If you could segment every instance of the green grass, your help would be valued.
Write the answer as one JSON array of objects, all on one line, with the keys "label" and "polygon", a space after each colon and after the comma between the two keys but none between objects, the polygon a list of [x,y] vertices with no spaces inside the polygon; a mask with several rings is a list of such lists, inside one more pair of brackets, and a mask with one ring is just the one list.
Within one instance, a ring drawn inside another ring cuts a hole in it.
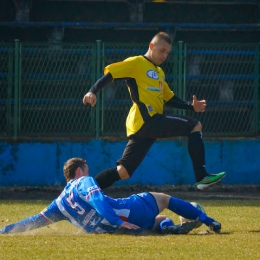
[{"label": "green grass", "polygon": [[[202,204],[208,214],[222,223],[222,233],[218,235],[214,234],[201,234],[209,228],[204,225],[197,229],[186,235],[165,235],[167,236],[153,235],[131,236],[129,235],[88,235],[79,230],[68,222],[61,222],[33,231],[17,235],[0,235],[0,260],[19,259],[134,259],[211,259],[209,260],[218,259],[260,259],[260,204],[259,200],[201,200],[197,202]],[[0,228],[6,225],[37,213],[45,207],[51,201],[0,201]],[[169,211],[163,212],[174,219],[175,223],[179,223],[179,218]]]}]

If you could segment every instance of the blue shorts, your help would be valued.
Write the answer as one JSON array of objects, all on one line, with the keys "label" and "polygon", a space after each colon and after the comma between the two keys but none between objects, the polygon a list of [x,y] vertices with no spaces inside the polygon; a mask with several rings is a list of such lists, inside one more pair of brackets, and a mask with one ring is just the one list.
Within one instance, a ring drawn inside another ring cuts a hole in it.
[{"label": "blue shorts", "polygon": [[141,227],[141,229],[149,228],[153,228],[155,222],[155,218],[158,214],[159,212],[157,204],[155,199],[150,193],[147,192],[141,193],[134,195],[129,196],[130,202],[129,204],[130,208],[130,213],[127,221],[131,223],[135,224]]}]

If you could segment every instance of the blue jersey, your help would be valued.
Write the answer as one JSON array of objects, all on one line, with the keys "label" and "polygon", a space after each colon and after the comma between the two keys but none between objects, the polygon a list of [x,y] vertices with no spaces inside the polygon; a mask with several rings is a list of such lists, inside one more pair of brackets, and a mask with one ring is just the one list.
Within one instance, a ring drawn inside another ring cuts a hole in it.
[{"label": "blue jersey", "polygon": [[[71,223],[89,233],[93,233],[99,226],[103,226],[101,222],[105,219],[115,228],[120,226],[124,222],[120,218],[115,212],[107,201],[107,197],[103,193],[100,188],[92,177],[87,177],[71,180],[66,186],[63,191],[58,198],[54,201],[60,211]],[[41,214],[45,215],[44,210]]]},{"label": "blue jersey", "polygon": [[50,205],[38,214],[18,222],[5,227],[0,231],[3,233],[16,233],[41,227],[57,221],[66,220],[70,221],[74,225],[88,233],[112,233],[125,221],[138,225],[141,229],[140,230],[150,227],[152,228],[154,224],[156,215],[158,214],[158,208],[154,197],[148,193],[143,193],[132,195],[128,198],[114,199],[104,195],[100,188],[92,177],[87,176],[72,180],[68,183],[58,198],[53,201]]}]

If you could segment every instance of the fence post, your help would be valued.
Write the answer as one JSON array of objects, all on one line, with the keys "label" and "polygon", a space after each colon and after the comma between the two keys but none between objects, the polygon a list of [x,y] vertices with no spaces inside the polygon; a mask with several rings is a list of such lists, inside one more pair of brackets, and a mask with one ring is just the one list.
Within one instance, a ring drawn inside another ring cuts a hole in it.
[{"label": "fence post", "polygon": [[[179,41],[178,44],[178,87],[177,96],[181,97],[182,99],[183,95],[183,63],[183,41]],[[178,109],[178,114],[182,114],[182,110]]]},{"label": "fence post", "polygon": [[[97,93],[96,113],[96,139],[99,139],[100,135],[100,102],[99,97],[100,99],[100,93]],[[101,54],[101,40],[96,40],[97,46],[97,58],[96,75],[96,79],[97,81],[100,77],[101,71],[100,72]]]},{"label": "fence post", "polygon": [[[102,93],[101,104],[101,132],[103,135],[104,131],[104,118],[105,114],[104,116],[105,106],[105,92],[104,87],[101,92]],[[103,43],[102,46],[102,68],[106,67],[105,66],[105,43]]]},{"label": "fence post", "polygon": [[21,81],[20,76],[21,78],[20,72],[21,74],[20,62],[21,50],[20,41],[19,39],[15,39],[15,47],[14,74],[14,98],[14,135],[13,137],[16,141],[18,134],[18,129],[20,125],[19,120],[20,122],[20,117],[19,113],[20,113],[19,109],[20,103],[20,85]]},{"label": "fence post", "polygon": [[[91,85],[93,85],[95,83],[96,79],[96,45],[93,44],[92,48],[91,51],[92,49],[91,55],[92,53],[91,62]],[[90,105],[90,115],[91,119],[90,120],[91,130],[91,134],[95,135],[95,109],[93,109]]]},{"label": "fence post", "polygon": [[[186,73],[187,59],[187,49],[186,51],[187,47],[185,42],[183,45],[183,77],[182,94],[182,99],[184,100],[188,99],[186,97],[186,75],[187,71]],[[182,110],[182,115],[186,115],[186,110]]]},{"label": "fence post", "polygon": [[12,126],[13,122],[12,117],[12,95],[13,77],[13,58],[14,60],[13,51],[14,50],[13,46],[8,48],[8,80],[7,99],[7,118],[6,116],[7,135],[12,135]]},{"label": "fence post", "polygon": [[174,75],[173,82],[173,87],[176,89],[178,89],[178,46],[179,45],[175,44],[173,46],[173,77]]},{"label": "fence post", "polygon": [[259,43],[257,45],[256,43],[255,60],[254,84],[254,133],[257,134],[260,130],[260,126],[259,119],[260,121],[259,114],[259,82],[259,45],[260,43]]}]

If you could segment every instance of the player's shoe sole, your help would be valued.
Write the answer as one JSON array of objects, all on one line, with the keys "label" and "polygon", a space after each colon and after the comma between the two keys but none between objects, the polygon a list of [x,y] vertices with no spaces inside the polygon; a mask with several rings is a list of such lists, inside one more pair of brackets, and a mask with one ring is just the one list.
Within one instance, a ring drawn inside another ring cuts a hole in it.
[{"label": "player's shoe sole", "polygon": [[196,187],[200,190],[203,190],[208,187],[217,183],[218,182],[226,176],[226,173],[224,172],[222,172],[218,174],[209,174],[203,178],[200,182],[196,183]]},{"label": "player's shoe sole", "polygon": [[162,229],[162,234],[187,234],[192,230],[194,229],[196,225],[196,221],[186,221],[188,222],[183,222],[182,224],[171,226],[167,226]]}]

